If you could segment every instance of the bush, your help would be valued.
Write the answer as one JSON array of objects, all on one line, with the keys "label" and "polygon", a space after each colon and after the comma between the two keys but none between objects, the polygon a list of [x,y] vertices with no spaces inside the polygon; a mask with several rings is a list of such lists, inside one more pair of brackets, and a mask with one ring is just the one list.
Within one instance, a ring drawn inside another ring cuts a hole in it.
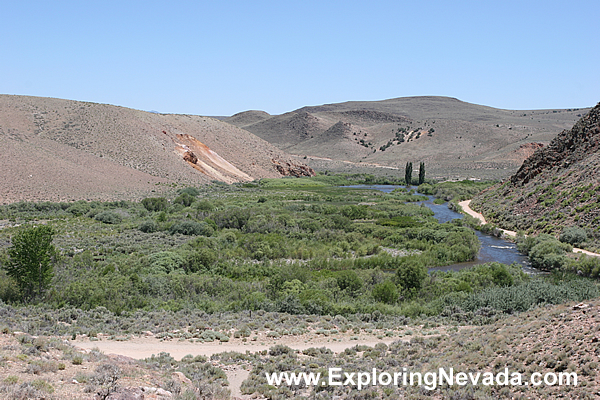
[{"label": "bush", "polygon": [[572,227],[568,227],[564,229],[559,238],[560,242],[567,243],[572,245],[576,245],[586,241],[588,239],[586,231],[580,227],[574,226]]},{"label": "bush", "polygon": [[112,211],[103,211],[96,215],[95,219],[101,222],[108,224],[118,224],[122,221],[122,217],[118,214]]},{"label": "bush", "polygon": [[194,208],[201,212],[210,212],[214,210],[215,209],[215,205],[211,202],[208,200],[201,200],[197,202],[196,203],[194,207]]},{"label": "bush", "polygon": [[344,270],[346,271],[341,271],[337,273],[335,278],[338,286],[341,290],[346,290],[352,293],[358,291],[362,286],[362,282],[355,272],[351,270]]},{"label": "bush", "polygon": [[158,225],[155,221],[151,220],[148,220],[141,223],[138,229],[143,232],[146,233],[151,233],[155,232],[159,230],[159,226]]},{"label": "bush", "polygon": [[18,300],[20,296],[19,289],[15,280],[11,279],[7,276],[5,271],[0,270],[0,300],[8,303],[13,302]]},{"label": "bush", "polygon": [[189,195],[193,197],[197,197],[200,193],[200,192],[197,188],[193,187],[188,187],[178,191],[179,194],[185,194]]},{"label": "bush", "polygon": [[90,210],[91,208],[89,204],[87,202],[83,201],[77,201],[69,207],[66,211],[76,216],[79,216],[87,214]]},{"label": "bush", "polygon": [[185,261],[184,268],[189,272],[194,273],[200,271],[204,271],[209,270],[212,265],[216,262],[217,258],[217,254],[214,250],[206,248],[202,248],[189,254]]},{"label": "bush", "polygon": [[187,193],[183,193],[174,199],[173,203],[176,204],[180,204],[184,206],[184,207],[188,207],[195,201],[195,197]]},{"label": "bush", "polygon": [[382,283],[375,285],[372,291],[373,298],[378,301],[388,304],[394,304],[398,299],[398,292],[395,284],[389,280]]},{"label": "bush", "polygon": [[192,236],[192,235],[199,236],[212,236],[214,233],[214,229],[207,223],[203,221],[202,222],[188,221],[184,221],[179,223],[172,226],[170,230],[172,234],[178,233],[180,234]]},{"label": "bush", "polygon": [[559,269],[567,265],[568,260],[566,253],[571,252],[572,248],[570,245],[560,242],[550,235],[540,235],[537,239],[535,243],[528,252],[532,267],[547,271],[555,269]]},{"label": "bush", "polygon": [[176,253],[168,251],[164,251],[152,254],[148,257],[149,265],[149,272],[155,274],[165,273],[169,273],[177,269],[181,268],[184,262],[181,256]]},{"label": "bush", "polygon": [[153,212],[158,211],[162,211],[166,210],[168,206],[168,202],[166,198],[162,197],[157,197],[159,198],[146,198],[142,200],[142,204],[148,211]]},{"label": "bush", "polygon": [[418,258],[409,256],[401,258],[396,273],[396,283],[406,289],[414,289],[418,290],[421,289],[422,285],[428,274],[427,269]]},{"label": "bush", "polygon": [[476,311],[487,307],[507,313],[526,311],[535,306],[543,304],[560,304],[569,301],[582,301],[586,299],[598,297],[598,288],[592,281],[579,279],[554,284],[542,279],[538,279],[528,283],[507,287],[491,287],[470,296],[456,304],[453,300],[449,303],[456,305],[465,311]]},{"label": "bush", "polygon": [[305,311],[297,295],[291,294],[281,300],[277,303],[277,311],[279,312],[291,314],[303,314]]},{"label": "bush", "polygon": [[118,387],[117,382],[121,375],[121,370],[117,365],[107,363],[101,365],[96,369],[94,374],[90,377],[90,384],[100,399],[106,399],[113,393],[117,391]]}]

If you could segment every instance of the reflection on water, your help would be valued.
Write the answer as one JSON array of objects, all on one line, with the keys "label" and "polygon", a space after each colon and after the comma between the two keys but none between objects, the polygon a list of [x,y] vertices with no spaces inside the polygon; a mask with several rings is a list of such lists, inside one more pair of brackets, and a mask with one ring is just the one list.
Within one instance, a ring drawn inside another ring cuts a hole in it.
[{"label": "reflection on water", "polygon": [[[528,273],[536,273],[537,271],[531,267],[527,257],[517,250],[516,244],[507,241],[494,236],[485,234],[479,231],[475,232],[481,243],[481,247],[478,256],[474,261],[462,263],[441,267],[431,268],[430,271],[437,270],[444,271],[460,269],[494,261],[506,264],[516,263],[522,265],[524,271]],[[434,212],[434,217],[441,223],[447,222],[456,219],[464,218],[462,214],[448,208],[447,203],[438,205],[433,203],[434,196],[427,196],[429,200],[415,203],[416,204],[423,204],[429,208]],[[394,185],[354,185],[345,187],[379,190],[389,194],[394,189],[405,186]]]}]

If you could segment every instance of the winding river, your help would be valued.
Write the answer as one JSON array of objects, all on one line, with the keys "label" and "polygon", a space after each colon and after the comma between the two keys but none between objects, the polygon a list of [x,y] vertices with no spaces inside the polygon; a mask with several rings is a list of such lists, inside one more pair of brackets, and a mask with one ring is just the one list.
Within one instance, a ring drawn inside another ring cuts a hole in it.
[{"label": "winding river", "polygon": [[[515,244],[511,242],[498,238],[492,235],[485,234],[479,231],[474,231],[481,243],[481,247],[476,260],[442,267],[431,268],[430,271],[437,270],[445,271],[452,270],[458,270],[476,265],[495,261],[506,264],[516,263],[522,266],[524,271],[531,274],[539,272],[530,266],[527,256],[519,252]],[[424,205],[431,209],[434,213],[434,217],[441,223],[447,222],[451,220],[463,218],[463,214],[449,209],[447,203],[437,205],[433,203],[434,196],[427,196],[429,200],[414,203]],[[387,193],[391,192],[397,188],[404,188],[404,186],[396,185],[354,185],[350,186],[345,186],[352,188],[378,190]]]}]

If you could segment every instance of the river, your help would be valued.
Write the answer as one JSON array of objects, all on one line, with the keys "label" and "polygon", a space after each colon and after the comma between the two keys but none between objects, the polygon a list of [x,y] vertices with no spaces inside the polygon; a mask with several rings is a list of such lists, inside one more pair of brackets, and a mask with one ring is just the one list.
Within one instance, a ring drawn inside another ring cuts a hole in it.
[{"label": "river", "polygon": [[[540,273],[531,267],[529,262],[527,256],[521,253],[517,249],[516,244],[475,230],[477,236],[481,243],[481,247],[477,258],[473,261],[450,265],[442,267],[431,268],[430,271],[439,270],[443,271],[454,270],[458,270],[476,265],[495,261],[505,264],[509,264],[516,263],[522,266],[524,272],[531,274]],[[448,208],[448,203],[437,205],[433,203],[434,196],[427,196],[429,200],[414,203],[424,205],[431,209],[434,213],[434,217],[441,223],[447,222],[454,219],[462,219],[464,215]],[[403,188],[406,186],[394,185],[354,185],[350,186],[344,186],[351,188],[377,190],[387,193],[391,192],[397,188]]]}]

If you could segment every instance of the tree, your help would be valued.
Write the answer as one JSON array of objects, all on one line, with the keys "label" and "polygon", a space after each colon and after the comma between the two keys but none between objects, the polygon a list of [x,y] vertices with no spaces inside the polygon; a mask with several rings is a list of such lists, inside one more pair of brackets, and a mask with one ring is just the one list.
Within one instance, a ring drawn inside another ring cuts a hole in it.
[{"label": "tree", "polygon": [[411,256],[399,258],[399,264],[396,273],[396,283],[402,287],[402,288],[420,290],[424,281],[428,275],[427,269],[418,258]]},{"label": "tree", "polygon": [[420,185],[424,183],[425,181],[425,164],[424,162],[420,162],[419,169],[419,177],[418,184]]},{"label": "tree", "polygon": [[412,182],[412,171],[413,169],[412,162],[408,162],[406,163],[405,172],[405,180],[406,186],[411,186]]},{"label": "tree", "polygon": [[388,304],[394,304],[398,299],[398,292],[395,284],[389,280],[385,281],[385,282],[375,285],[372,291],[372,295],[375,300]]},{"label": "tree", "polygon": [[148,211],[153,212],[158,211],[162,211],[166,210],[168,206],[168,202],[166,198],[162,197],[157,197],[159,198],[146,198],[142,200],[142,204]]},{"label": "tree", "polygon": [[45,226],[39,226],[25,229],[17,234],[12,238],[12,246],[8,249],[9,261],[4,267],[8,274],[17,284],[20,290],[24,300],[29,300],[42,295],[48,287],[53,276],[53,263],[57,252],[52,242],[55,232],[51,227]]},{"label": "tree", "polygon": [[359,290],[362,286],[362,282],[355,272],[352,270],[344,270],[337,273],[335,278],[338,286],[341,290],[347,290],[350,292],[355,292]]}]

